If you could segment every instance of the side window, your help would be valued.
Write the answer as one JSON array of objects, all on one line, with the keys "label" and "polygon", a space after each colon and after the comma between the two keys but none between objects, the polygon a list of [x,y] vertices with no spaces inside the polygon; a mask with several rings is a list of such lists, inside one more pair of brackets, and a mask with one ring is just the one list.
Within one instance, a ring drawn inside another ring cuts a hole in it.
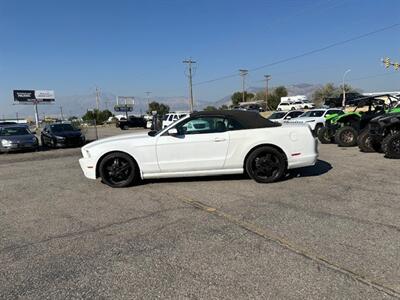
[{"label": "side window", "polygon": [[173,115],[170,115],[168,119],[168,121],[172,121],[173,119]]},{"label": "side window", "polygon": [[243,127],[239,122],[234,119],[228,118],[230,119],[225,119],[225,123],[227,130],[231,131],[234,130],[238,130],[243,129]]},{"label": "side window", "polygon": [[210,133],[225,132],[227,129],[226,123],[224,118],[218,117],[200,117],[196,118],[190,119],[183,124],[179,124],[177,127],[179,134],[183,134],[187,135],[192,134],[199,134]]}]

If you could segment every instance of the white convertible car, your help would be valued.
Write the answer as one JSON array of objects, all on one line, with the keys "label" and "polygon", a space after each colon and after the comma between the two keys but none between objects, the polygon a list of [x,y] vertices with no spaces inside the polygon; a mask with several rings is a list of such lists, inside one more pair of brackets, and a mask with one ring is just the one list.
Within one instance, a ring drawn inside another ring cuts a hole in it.
[{"label": "white convertible car", "polygon": [[318,157],[317,142],[308,126],[304,124],[297,125],[279,124],[266,119],[256,112],[240,111],[230,111],[202,112],[192,113],[159,132],[152,131],[147,134],[129,134],[112,137],[93,142],[83,147],[82,152],[83,157],[79,162],[86,177],[92,179],[101,178],[104,183],[112,187],[124,187],[134,184],[142,179],[157,178],[217,175],[246,173],[257,182],[266,183],[278,180],[290,169],[314,165]]}]

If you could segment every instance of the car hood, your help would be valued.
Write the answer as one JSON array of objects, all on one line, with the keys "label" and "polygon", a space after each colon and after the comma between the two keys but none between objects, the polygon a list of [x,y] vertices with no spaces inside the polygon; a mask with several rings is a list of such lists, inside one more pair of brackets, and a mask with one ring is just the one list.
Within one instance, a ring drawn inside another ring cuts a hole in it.
[{"label": "car hood", "polygon": [[65,137],[78,137],[82,135],[83,134],[79,131],[64,131],[62,132],[56,132],[55,131],[54,136]]},{"label": "car hood", "polygon": [[126,140],[132,141],[133,140],[137,140],[138,142],[145,139],[154,139],[154,137],[150,137],[147,133],[133,134],[124,134],[110,137],[101,139],[90,143],[84,146],[83,149],[88,149],[92,148],[96,146],[102,145],[110,143],[123,141]]},{"label": "car hood", "polygon": [[26,143],[27,142],[33,142],[34,135],[27,134],[27,135],[9,136],[1,136],[0,139],[1,140],[3,139],[12,141],[13,142],[22,142]]},{"label": "car hood", "polygon": [[304,123],[309,121],[313,121],[317,119],[318,118],[320,117],[297,117],[299,118],[295,118],[287,121],[289,123]]}]

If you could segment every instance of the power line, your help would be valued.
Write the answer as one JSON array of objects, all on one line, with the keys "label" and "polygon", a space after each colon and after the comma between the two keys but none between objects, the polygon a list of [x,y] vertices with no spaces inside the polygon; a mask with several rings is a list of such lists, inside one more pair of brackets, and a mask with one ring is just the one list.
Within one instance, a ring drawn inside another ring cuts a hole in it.
[{"label": "power line", "polygon": [[[280,64],[294,60],[307,56],[324,51],[337,46],[341,45],[373,35],[393,28],[400,26],[400,23],[397,23],[366,33],[344,40],[330,44],[326,46],[305,52],[301,54],[290,57],[283,59],[270,63],[253,68],[247,71],[252,72]],[[238,76],[239,75],[235,73],[204,81],[200,82],[194,83],[194,85],[200,85],[209,83],[226,79]]]}]

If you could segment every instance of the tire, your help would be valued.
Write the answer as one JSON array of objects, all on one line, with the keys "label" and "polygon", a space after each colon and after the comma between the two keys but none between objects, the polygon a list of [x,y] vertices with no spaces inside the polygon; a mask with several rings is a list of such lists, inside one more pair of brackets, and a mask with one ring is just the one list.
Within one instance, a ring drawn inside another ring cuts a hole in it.
[{"label": "tire", "polygon": [[128,155],[124,153],[110,153],[104,157],[101,161],[99,165],[99,174],[102,180],[102,182],[113,188],[121,188],[130,186],[135,183],[139,182],[139,177],[138,168],[136,162]]},{"label": "tire", "polygon": [[252,151],[249,155],[246,161],[245,168],[248,175],[254,180],[259,183],[269,183],[274,182],[280,179],[285,175],[286,169],[286,159],[284,155],[280,152],[274,148],[269,146],[262,146]]},{"label": "tire", "polygon": [[295,110],[296,108],[295,107],[291,107],[291,110]]},{"label": "tire", "polygon": [[400,159],[400,133],[394,133],[396,134],[391,134],[385,137],[382,143],[382,149],[384,149],[385,157],[390,158],[396,159]]},{"label": "tire", "polygon": [[349,126],[345,126],[339,129],[338,129],[335,135],[335,141],[339,146],[344,147],[352,147],[357,145],[357,140],[358,134],[356,130],[353,127]]},{"label": "tire", "polygon": [[323,126],[322,124],[317,124],[314,129],[313,134],[316,138],[317,137],[319,132]]},{"label": "tire", "polygon": [[364,129],[358,136],[357,141],[359,149],[363,152],[368,153],[375,152],[375,150],[372,144],[371,139],[369,135],[369,131],[368,129]]},{"label": "tire", "polygon": [[329,131],[327,127],[322,127],[318,132],[317,136],[318,136],[319,141],[323,144],[329,144],[333,143],[333,138],[334,137],[330,136]]}]

